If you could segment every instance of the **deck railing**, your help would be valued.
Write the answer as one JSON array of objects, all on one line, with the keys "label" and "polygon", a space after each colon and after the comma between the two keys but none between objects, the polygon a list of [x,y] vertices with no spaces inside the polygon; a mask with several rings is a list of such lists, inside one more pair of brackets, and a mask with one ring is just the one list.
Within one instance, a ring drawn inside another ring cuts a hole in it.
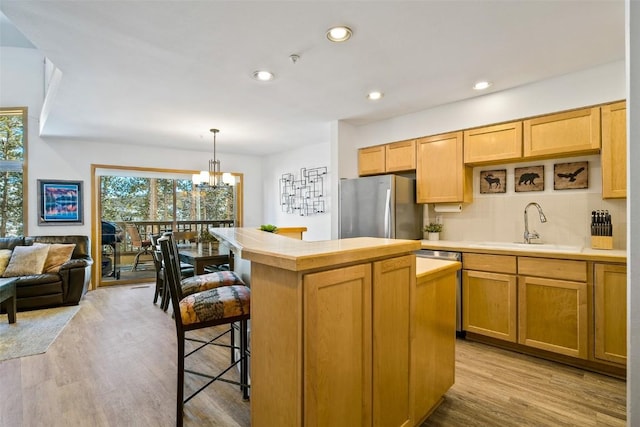
[{"label": "deck railing", "polygon": [[[203,230],[207,230],[211,227],[233,227],[235,224],[234,220],[192,220],[190,221],[126,221],[127,224],[132,224],[136,226],[140,234],[141,240],[148,240],[151,234],[160,234],[167,231],[188,232],[196,232],[198,236],[202,235]],[[136,252],[138,248],[134,248],[131,244],[130,238],[125,233],[122,238],[121,249],[123,254],[130,252]],[[117,223],[125,231],[125,223],[120,221],[110,221],[105,219],[103,220]]]}]

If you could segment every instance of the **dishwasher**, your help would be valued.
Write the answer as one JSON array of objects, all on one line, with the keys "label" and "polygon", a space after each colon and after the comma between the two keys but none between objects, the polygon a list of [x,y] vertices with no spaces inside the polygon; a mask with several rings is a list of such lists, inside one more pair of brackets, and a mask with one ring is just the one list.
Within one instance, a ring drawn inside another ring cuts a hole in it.
[{"label": "dishwasher", "polygon": [[[462,328],[462,271],[458,270],[456,274],[456,336],[460,337],[464,337],[464,332]],[[422,249],[415,252],[417,257],[438,259],[450,261],[455,261],[462,262],[462,255],[460,252],[456,252],[437,250]]]}]

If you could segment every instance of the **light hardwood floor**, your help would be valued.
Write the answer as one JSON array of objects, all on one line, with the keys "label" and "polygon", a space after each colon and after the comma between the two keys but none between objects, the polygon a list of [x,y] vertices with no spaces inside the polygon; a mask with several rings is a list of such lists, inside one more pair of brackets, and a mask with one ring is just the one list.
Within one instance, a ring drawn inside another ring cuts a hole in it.
[{"label": "light hardwood floor", "polygon": [[[81,301],[81,309],[45,354],[0,362],[0,426],[175,426],[175,366],[176,352],[174,322],[171,316],[152,304],[153,285],[110,287],[91,292]],[[457,344],[456,383],[447,394],[444,402],[422,426],[624,426],[626,387],[623,381],[471,342],[459,340]],[[250,426],[249,403],[243,401],[237,387],[221,383],[212,386],[189,402],[185,408],[185,426]],[[218,350],[193,361],[201,365],[211,365],[228,357],[228,350]],[[189,385],[195,380],[187,379]]]}]

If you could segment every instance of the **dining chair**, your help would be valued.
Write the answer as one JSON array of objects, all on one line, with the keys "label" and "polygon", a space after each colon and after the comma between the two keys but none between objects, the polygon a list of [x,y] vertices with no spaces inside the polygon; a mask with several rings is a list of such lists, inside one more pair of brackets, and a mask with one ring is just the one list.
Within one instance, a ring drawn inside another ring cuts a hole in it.
[{"label": "dining chair", "polygon": [[[149,237],[152,243],[154,267],[156,271],[156,284],[153,302],[155,305],[160,297],[160,307],[165,311],[168,309],[170,298],[169,288],[164,284],[166,282],[162,256],[158,240],[162,235],[160,234],[150,234]],[[180,262],[180,270],[182,279],[194,276],[195,271],[194,268],[191,264]]]},{"label": "dining chair", "polygon": [[[177,368],[176,425],[179,427],[183,426],[183,416],[184,404],[214,382],[219,381],[240,386],[244,400],[249,398],[248,360],[248,321],[250,317],[250,289],[244,285],[222,286],[185,295],[182,290],[177,246],[171,235],[166,235],[158,240],[160,246],[165,268],[165,278],[170,292],[176,328],[178,353]],[[209,345],[216,345],[224,347],[231,347],[232,352],[239,351],[239,356],[215,375],[185,368],[186,358]],[[205,340],[191,336],[189,332],[221,325],[231,325],[237,321],[240,326],[240,342],[238,347],[222,343],[218,340],[228,332],[214,334],[213,339]],[[184,388],[185,382],[185,372],[208,379],[205,384],[185,398]],[[240,377],[239,381],[223,377],[238,364],[240,369]],[[185,348],[185,342],[195,342],[195,348],[187,352]]]},{"label": "dining chair", "polygon": [[152,249],[151,251],[152,243],[150,240],[143,240],[137,227],[135,224],[126,224],[125,227],[127,233],[130,237],[130,242],[133,247],[138,249],[138,252],[136,253],[132,267],[132,271],[136,271],[140,260],[140,256],[145,255],[152,255]]}]

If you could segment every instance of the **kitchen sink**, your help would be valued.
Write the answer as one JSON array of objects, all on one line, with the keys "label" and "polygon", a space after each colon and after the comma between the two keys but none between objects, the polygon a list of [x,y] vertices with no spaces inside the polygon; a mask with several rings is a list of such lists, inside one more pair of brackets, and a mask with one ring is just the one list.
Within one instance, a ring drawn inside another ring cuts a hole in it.
[{"label": "kitchen sink", "polygon": [[578,253],[582,251],[582,246],[564,245],[545,243],[532,243],[528,244],[523,242],[478,242],[469,245],[469,247],[476,248],[512,249],[538,251],[548,251],[571,252]]}]

